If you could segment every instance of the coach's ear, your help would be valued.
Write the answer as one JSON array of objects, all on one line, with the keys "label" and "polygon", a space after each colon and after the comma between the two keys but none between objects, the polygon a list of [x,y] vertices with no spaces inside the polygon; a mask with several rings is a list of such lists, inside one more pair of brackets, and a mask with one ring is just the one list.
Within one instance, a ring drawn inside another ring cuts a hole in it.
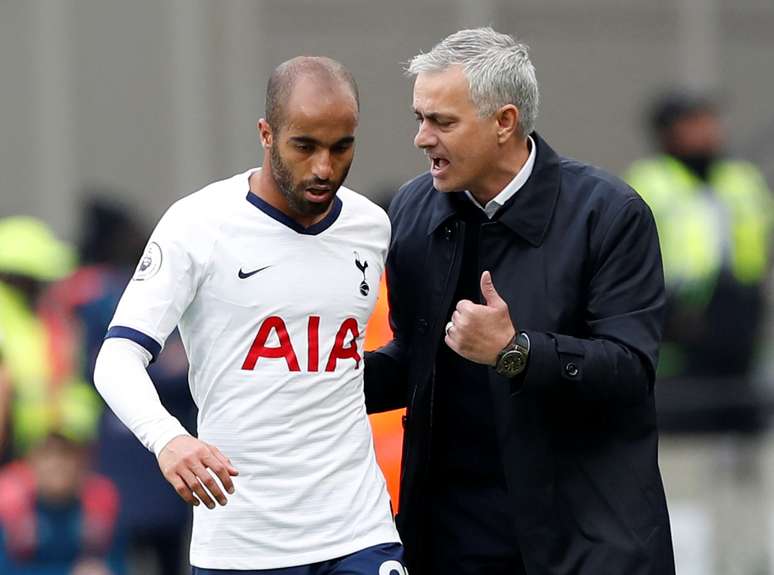
[{"label": "coach's ear", "polygon": [[518,132],[518,125],[520,114],[519,109],[511,103],[502,107],[496,112],[497,130],[497,135],[498,143],[502,144],[511,138],[514,134]]},{"label": "coach's ear", "polygon": [[262,147],[265,149],[271,147],[272,143],[273,136],[271,127],[265,119],[261,118],[258,122],[257,125]]}]

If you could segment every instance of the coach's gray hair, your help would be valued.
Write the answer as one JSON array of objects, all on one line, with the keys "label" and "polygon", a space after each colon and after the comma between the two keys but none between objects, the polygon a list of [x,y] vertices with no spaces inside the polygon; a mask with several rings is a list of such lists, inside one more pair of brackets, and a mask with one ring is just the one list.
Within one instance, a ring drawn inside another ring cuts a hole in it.
[{"label": "coach's gray hair", "polygon": [[430,52],[417,55],[409,63],[406,69],[407,75],[415,75],[421,72],[441,72],[454,65],[461,65],[469,84],[470,96],[481,117],[489,116],[505,105],[512,104],[519,109],[519,132],[523,138],[533,131],[538,113],[539,93],[534,67],[529,58],[529,49],[527,45],[518,42],[510,35],[499,33],[489,27],[461,30],[447,37],[435,46]]}]

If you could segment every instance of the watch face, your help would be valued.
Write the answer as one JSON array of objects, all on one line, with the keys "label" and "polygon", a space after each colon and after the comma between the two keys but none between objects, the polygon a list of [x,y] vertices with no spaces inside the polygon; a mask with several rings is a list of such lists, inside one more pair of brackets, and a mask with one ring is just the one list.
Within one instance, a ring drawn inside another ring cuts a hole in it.
[{"label": "watch face", "polygon": [[497,370],[501,375],[512,376],[519,374],[524,368],[525,360],[524,354],[519,350],[510,350],[502,356],[499,368]]}]

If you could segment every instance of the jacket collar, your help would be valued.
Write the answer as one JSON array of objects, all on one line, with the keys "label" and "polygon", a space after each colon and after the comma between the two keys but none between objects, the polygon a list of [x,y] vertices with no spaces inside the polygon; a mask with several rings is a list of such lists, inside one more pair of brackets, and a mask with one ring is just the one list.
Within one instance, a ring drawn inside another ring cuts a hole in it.
[{"label": "jacket collar", "polygon": [[[517,194],[508,201],[495,219],[534,246],[539,246],[542,242],[549,226],[559,192],[560,182],[559,155],[534,131],[531,135],[537,147],[537,155],[531,176]],[[441,225],[456,213],[455,203],[463,199],[469,202],[462,192],[443,193],[433,189],[434,200],[428,226],[428,234],[432,233]]]}]

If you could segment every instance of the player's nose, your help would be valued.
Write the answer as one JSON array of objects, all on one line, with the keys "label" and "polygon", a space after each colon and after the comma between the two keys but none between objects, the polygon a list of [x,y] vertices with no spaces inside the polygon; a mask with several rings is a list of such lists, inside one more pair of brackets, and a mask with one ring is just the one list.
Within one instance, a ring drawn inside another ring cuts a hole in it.
[{"label": "player's nose", "polygon": [[330,153],[326,150],[317,154],[313,166],[313,175],[320,180],[326,181],[332,178],[333,174],[333,167]]}]

